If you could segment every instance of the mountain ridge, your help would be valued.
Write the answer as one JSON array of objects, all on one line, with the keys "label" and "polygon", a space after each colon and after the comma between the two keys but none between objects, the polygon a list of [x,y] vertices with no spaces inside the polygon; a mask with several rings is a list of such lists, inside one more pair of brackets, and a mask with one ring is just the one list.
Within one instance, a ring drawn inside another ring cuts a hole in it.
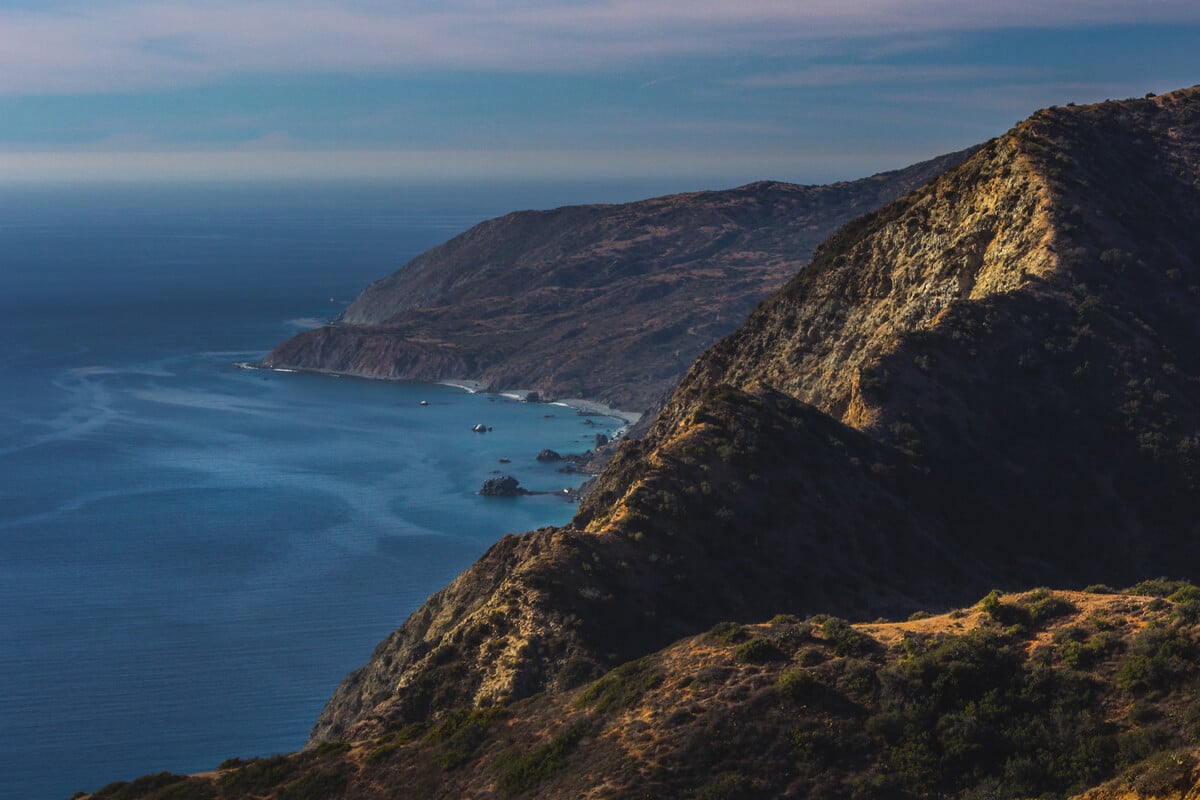
[{"label": "mountain ridge", "polygon": [[[1031,586],[1132,585],[1149,576],[1200,572],[1200,86],[1158,97],[1042,110],[915,192],[840,228],[816,251],[810,264],[695,362],[642,440],[623,442],[570,525],[506,537],[408,619],[339,687],[314,728],[309,746],[261,795],[296,796],[304,781],[330,780],[345,797],[377,797],[379,791],[517,796],[894,797],[1178,797],[1200,786],[1194,695],[1200,651],[1200,590],[1185,582],[1143,581],[1127,596],[1090,586],[1100,600]],[[318,760],[334,752],[355,754],[326,769]],[[913,620],[888,627],[867,622],[880,615]],[[921,628],[929,611],[946,611],[934,627]]]},{"label": "mountain ridge", "polygon": [[[858,617],[954,603],[996,584],[1126,582],[1197,562],[1193,450],[1195,353],[1173,352],[1137,326],[1166,325],[1175,349],[1187,349],[1196,325],[1196,261],[1149,265],[1130,255],[1127,273],[1111,270],[1110,239],[1194,256],[1200,224],[1159,230],[1163,201],[1178,201],[1185,214],[1200,214],[1191,175],[1140,164],[1152,210],[1114,233],[1083,220],[1071,234],[1063,224],[1082,213],[1058,206],[1082,187],[1068,172],[1052,175],[1061,154],[1083,171],[1126,169],[1128,153],[1096,151],[1082,133],[1106,119],[1105,137],[1131,147],[1151,130],[1157,143],[1194,165],[1198,91],[1186,90],[1177,97],[1041,112],[919,191],[841,229],[817,252],[811,264],[696,363],[643,441],[624,444],[571,525],[500,543],[453,584],[459,596],[436,598],[375,653],[379,693],[367,689],[362,672],[348,677],[314,730],[316,740],[347,730],[340,707],[377,705],[383,720],[416,719],[450,697],[473,704],[503,701],[569,682],[576,673],[607,668],[730,615],[746,619],[819,610]],[[515,634],[480,641],[508,643],[498,652],[479,648],[471,632],[488,619],[503,620]],[[1191,120],[1182,146],[1172,134],[1174,116]],[[1062,150],[1047,146],[1047,131],[1061,138]],[[1099,270],[1111,284],[1086,286]],[[1007,226],[1015,208],[1028,223]],[[831,360],[851,369],[820,369]]]}]

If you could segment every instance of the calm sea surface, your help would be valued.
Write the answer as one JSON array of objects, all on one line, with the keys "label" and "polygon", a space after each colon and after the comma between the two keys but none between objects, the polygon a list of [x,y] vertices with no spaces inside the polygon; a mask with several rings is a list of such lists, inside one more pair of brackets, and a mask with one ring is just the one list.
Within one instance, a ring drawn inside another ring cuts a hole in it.
[{"label": "calm sea surface", "polygon": [[[366,283],[480,220],[517,208],[596,198],[585,189],[461,191],[368,187],[295,186],[0,191],[0,733],[0,797],[48,800],[153,771],[197,772],[232,756],[265,755],[297,748],[337,683],[415,608],[504,534],[567,521],[574,508],[558,496],[483,499],[474,492],[501,464],[531,489],[556,490],[576,483],[533,458],[542,447],[577,453],[620,423],[603,417],[591,428],[570,409],[516,403],[448,388],[242,370],[234,362],[258,358],[276,342],[342,308]],[[470,432],[476,421],[494,426],[490,435]]]}]

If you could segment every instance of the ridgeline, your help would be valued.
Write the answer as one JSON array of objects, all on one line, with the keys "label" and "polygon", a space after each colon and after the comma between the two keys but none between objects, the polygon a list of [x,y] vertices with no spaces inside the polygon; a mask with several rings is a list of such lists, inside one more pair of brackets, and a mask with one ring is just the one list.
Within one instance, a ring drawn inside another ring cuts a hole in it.
[{"label": "ridgeline", "polygon": [[[913,193],[842,227],[814,252],[811,262],[693,365],[642,440],[624,442],[570,525],[505,538],[413,615],[336,691],[302,754],[228,767],[218,775],[163,783],[205,797],[1059,797],[1086,792],[1093,798],[1181,796],[1198,785],[1200,590],[1146,577],[1200,573],[1200,87],[1157,97],[1042,110]],[[1096,584],[1137,585],[1124,594]],[[911,622],[871,624],[879,616]]]},{"label": "ridgeline", "polygon": [[571,206],[548,211],[524,211],[487,221],[412,260],[393,274],[371,285],[329,326],[302,333],[274,349],[263,361],[269,366],[428,382],[470,378],[494,392],[519,387],[538,391],[543,398],[584,398],[631,411],[643,411],[664,397],[703,350],[741,324],[754,307],[804,266],[816,245],[845,222],[909,192],[966,158],[967,150],[860,180],[815,187],[767,181],[729,190],[674,195],[620,205]]}]

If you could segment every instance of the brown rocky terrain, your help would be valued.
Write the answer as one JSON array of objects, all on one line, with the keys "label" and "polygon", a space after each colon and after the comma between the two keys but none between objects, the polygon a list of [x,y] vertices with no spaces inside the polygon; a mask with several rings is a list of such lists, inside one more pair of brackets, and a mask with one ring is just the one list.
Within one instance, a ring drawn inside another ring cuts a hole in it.
[{"label": "brown rocky terrain", "polygon": [[335,740],[292,756],[231,761],[203,776],[154,775],[97,791],[95,800],[141,797],[229,800],[240,798],[380,800],[400,798],[756,798],[1081,797],[1090,800],[1183,797],[1200,783],[1200,673],[1194,661],[1200,646],[1200,588],[1151,580],[1121,595],[1101,586],[1085,592],[992,593],[969,608],[938,615],[918,614],[908,622],[851,624],[837,617],[782,615],[752,626],[725,622],[569,691],[542,694],[511,705],[465,710],[351,741]]},{"label": "brown rocky terrain", "polygon": [[760,620],[778,613],[834,613],[859,618],[964,602],[993,585],[1129,583],[1149,574],[1200,572],[1198,468],[1200,342],[1200,91],[1189,90],[1154,99],[1042,111],[921,190],[843,228],[819,249],[810,265],[696,363],[644,441],[624,443],[571,525],[504,539],[419,611],[341,686],[314,731],[315,740],[417,720],[447,708],[511,701],[546,688],[561,689],[725,619]]},{"label": "brown rocky terrain", "polygon": [[815,187],[765,181],[730,190],[680,194],[620,205],[573,206],[547,211],[516,212],[481,224],[412,260],[398,271],[368,287],[331,326],[305,332],[275,348],[263,361],[269,365],[385,378],[430,381],[458,378],[477,380],[493,391],[520,387],[536,390],[547,398],[586,398],[641,412],[670,391],[700,352],[740,324],[754,307],[806,264],[814,247],[840,225],[914,189],[967,157],[967,150],[860,180]]},{"label": "brown rocky terrain", "polygon": [[[279,762],[280,778],[258,790],[230,788],[277,767],[262,764],[218,782],[181,784],[221,796],[884,797],[1183,797],[1197,782],[1200,592],[1187,585],[1145,582],[1128,595],[1039,592],[985,598],[977,609],[887,626],[864,621],[968,605],[994,587],[1129,585],[1151,575],[1200,573],[1200,93],[1199,87],[1158,97],[1041,111],[928,185],[840,229],[816,251],[810,264],[697,361],[642,440],[624,442],[570,525],[506,538],[414,614],[339,688],[315,728],[309,751]],[[322,796],[302,793],[322,780],[335,789]]]}]

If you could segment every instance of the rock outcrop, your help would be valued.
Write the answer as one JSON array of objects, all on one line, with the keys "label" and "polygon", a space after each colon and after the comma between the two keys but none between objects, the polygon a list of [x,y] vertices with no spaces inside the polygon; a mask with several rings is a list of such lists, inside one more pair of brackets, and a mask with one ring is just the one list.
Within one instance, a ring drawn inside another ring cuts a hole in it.
[{"label": "rock outcrop", "polygon": [[506,475],[500,477],[485,479],[479,494],[484,496],[497,497],[513,497],[526,495],[531,493],[519,485],[519,481],[512,476]]}]

